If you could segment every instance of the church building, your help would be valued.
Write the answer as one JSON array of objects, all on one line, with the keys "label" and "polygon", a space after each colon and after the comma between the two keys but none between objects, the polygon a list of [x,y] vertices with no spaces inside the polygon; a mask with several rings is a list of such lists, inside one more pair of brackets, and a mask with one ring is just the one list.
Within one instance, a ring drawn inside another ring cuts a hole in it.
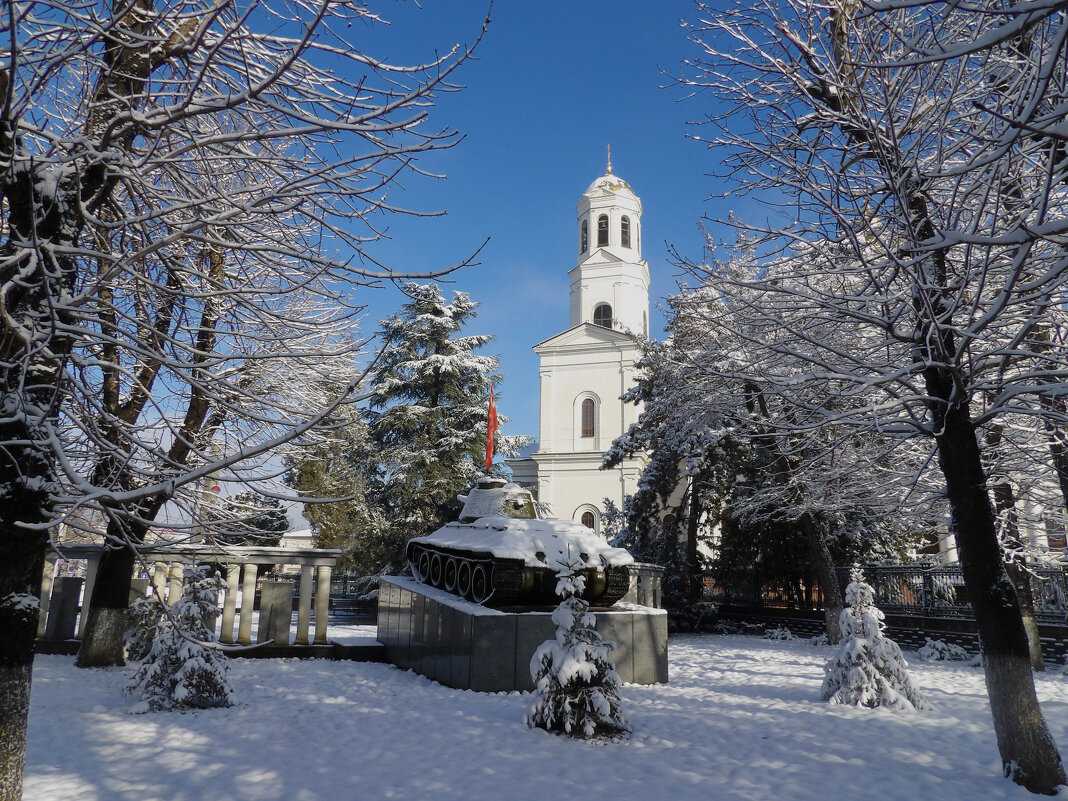
[{"label": "church building", "polygon": [[577,203],[577,264],[570,272],[570,328],[534,346],[540,360],[540,433],[537,449],[529,459],[509,461],[515,482],[535,489],[539,501],[549,507],[553,516],[577,521],[601,532],[605,497],[621,507],[624,497],[635,492],[643,463],[634,458],[611,470],[600,471],[603,453],[639,416],[641,407],[621,401],[620,396],[634,384],[634,365],[639,353],[635,338],[649,336],[649,268],[642,256],[641,201],[625,181],[613,174],[610,158],[605,175],[594,180]]}]

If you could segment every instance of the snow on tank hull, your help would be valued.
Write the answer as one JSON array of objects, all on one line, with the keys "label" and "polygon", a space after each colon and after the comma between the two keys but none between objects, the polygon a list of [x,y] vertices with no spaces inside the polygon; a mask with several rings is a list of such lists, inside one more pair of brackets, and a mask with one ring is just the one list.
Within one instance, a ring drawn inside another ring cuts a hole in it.
[{"label": "snow on tank hull", "polygon": [[520,519],[504,516],[488,516],[469,522],[451,522],[429,535],[412,539],[406,548],[413,575],[420,581],[487,606],[536,605],[556,603],[556,572],[561,561],[578,561],[582,566],[579,571],[586,576],[585,600],[597,606],[610,606],[623,597],[629,589],[631,556],[626,550],[609,546],[598,534],[575,522],[555,519]]}]

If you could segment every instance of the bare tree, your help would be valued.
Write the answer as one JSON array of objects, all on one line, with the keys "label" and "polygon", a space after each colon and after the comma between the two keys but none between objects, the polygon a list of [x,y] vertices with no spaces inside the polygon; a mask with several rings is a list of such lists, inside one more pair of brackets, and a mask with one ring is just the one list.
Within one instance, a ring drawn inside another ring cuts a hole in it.
[{"label": "bare tree", "polygon": [[[1061,760],[1038,706],[1017,599],[1002,558],[976,431],[1000,414],[1053,415],[1040,400],[1064,395],[1065,355],[1029,346],[1068,284],[1064,182],[1067,168],[1053,110],[1065,108],[1065,19],[1021,4],[1019,16],[997,13],[993,4],[888,4],[870,8],[852,0],[792,0],[707,15],[692,31],[705,56],[692,63],[687,83],[727,99],[716,142],[733,153],[727,169],[748,189],[785,192],[795,213],[787,224],[764,226],[762,245],[785,247],[792,252],[743,280],[711,272],[708,279],[726,303],[747,302],[752,324],[744,336],[764,345],[762,358],[748,367],[790,401],[807,381],[871,399],[868,404],[828,407],[827,422],[932,437],[945,486],[967,589],[978,623],[995,729],[1005,772],[1033,792],[1050,793],[1066,780]],[[851,346],[842,348],[842,330],[857,333]],[[792,366],[798,358],[809,365],[800,378]]]},{"label": "bare tree", "polygon": [[50,535],[59,521],[94,510],[107,519],[113,565],[103,583],[120,586],[137,543],[163,502],[184,497],[206,475],[255,469],[274,448],[313,427],[344,397],[312,398],[296,390],[299,379],[324,368],[331,357],[353,356],[354,286],[397,276],[376,262],[368,245],[382,235],[382,217],[397,210],[388,193],[400,174],[421,172],[420,155],[457,143],[457,133],[429,128],[428,109],[440,93],[457,89],[450,76],[471,51],[459,46],[424,64],[398,65],[379,60],[355,41],[382,21],[365,3],[294,0],[282,3],[125,0],[79,3],[45,2],[5,5],[0,83],[0,180],[4,239],[0,258],[0,799],[19,798],[42,566]]},{"label": "bare tree", "polygon": [[[761,356],[748,351],[763,347],[746,338],[748,306],[738,298],[727,304],[715,286],[684,287],[669,299],[669,340],[644,346],[638,385],[627,397],[645,403],[640,419],[605,455],[608,464],[637,451],[650,455],[631,508],[631,529],[639,533],[665,525],[662,521],[673,500],[683,512],[676,488],[683,482],[690,486],[682,501],[694,501],[703,512],[706,528],[719,528],[714,564],[721,579],[744,576],[747,582],[753,579],[752,553],[761,553],[765,576],[779,572],[794,587],[815,577],[823,596],[828,638],[836,643],[843,597],[835,569],[835,555],[841,565],[878,554],[897,555],[918,544],[926,495],[910,491],[920,465],[912,458],[889,460],[885,457],[895,443],[873,432],[860,437],[851,429],[822,424],[832,409],[865,401],[836,396],[832,387],[808,383],[787,403],[748,367]],[[759,269],[745,247],[715,268],[719,276],[750,277]],[[693,532],[664,532],[670,545]],[[807,364],[795,359],[794,372],[802,377]],[[697,550],[693,537],[686,536],[688,550]],[[740,547],[744,549],[745,565],[737,564]]]}]

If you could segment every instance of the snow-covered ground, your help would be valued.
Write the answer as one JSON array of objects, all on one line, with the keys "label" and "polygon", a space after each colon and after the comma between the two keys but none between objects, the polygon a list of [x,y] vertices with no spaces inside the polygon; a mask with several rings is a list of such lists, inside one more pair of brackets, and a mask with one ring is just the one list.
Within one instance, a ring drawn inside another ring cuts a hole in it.
[{"label": "snow-covered ground", "polygon": [[[231,676],[240,704],[229,709],[132,715],[120,691],[126,670],[77,670],[72,657],[39,656],[35,662],[24,801],[151,801],[437,799],[537,801],[565,798],[749,801],[826,801],[830,798],[980,800],[1035,798],[1001,776],[981,669],[960,664],[922,664],[908,653],[916,679],[935,709],[921,713],[835,707],[819,700],[824,664],[832,650],[799,640],[783,642],[740,636],[691,636],[674,637],[669,644],[670,684],[653,686],[626,685],[621,692],[634,732],[627,742],[594,745],[525,728],[521,722],[530,694],[486,694],[453,690],[384,664],[307,660],[234,660]],[[1068,678],[1053,672],[1036,680],[1043,709],[1061,749],[1068,749]],[[332,628],[332,636],[352,643],[374,636],[370,627]]]}]

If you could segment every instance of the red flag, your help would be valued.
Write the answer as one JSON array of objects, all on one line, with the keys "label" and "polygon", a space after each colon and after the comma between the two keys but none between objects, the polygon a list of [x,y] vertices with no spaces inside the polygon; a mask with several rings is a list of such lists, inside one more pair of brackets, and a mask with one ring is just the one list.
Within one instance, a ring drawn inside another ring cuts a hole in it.
[{"label": "red flag", "polygon": [[487,439],[486,448],[486,457],[485,464],[488,472],[492,467],[494,452],[494,434],[498,428],[498,424],[493,387],[491,385],[491,395],[488,413]]}]

